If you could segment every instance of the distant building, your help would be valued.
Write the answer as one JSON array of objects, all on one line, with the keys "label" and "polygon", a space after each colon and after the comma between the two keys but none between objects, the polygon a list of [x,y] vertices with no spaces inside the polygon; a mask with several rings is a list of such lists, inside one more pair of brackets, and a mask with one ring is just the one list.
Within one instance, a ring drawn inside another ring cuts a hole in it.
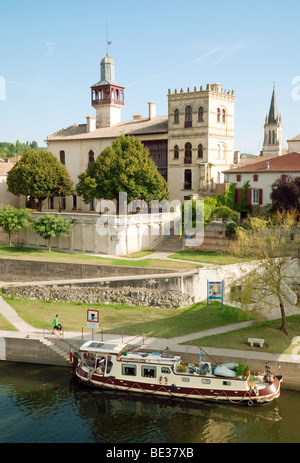
[{"label": "distant building", "polygon": [[300,175],[300,153],[290,153],[285,155],[273,157],[265,158],[258,157],[258,162],[243,166],[240,166],[223,172],[224,174],[226,183],[236,183],[236,196],[235,200],[237,205],[241,203],[241,193],[243,185],[249,181],[250,187],[247,191],[247,204],[255,206],[259,205],[263,206],[271,203],[270,195],[272,191],[272,186],[277,179],[281,177],[285,178],[289,176],[295,177]]},{"label": "distant building", "polygon": [[[234,91],[224,91],[221,84],[209,84],[204,88],[175,92],[168,91],[168,116],[156,116],[156,104],[150,101],[148,116],[137,115],[125,122],[121,122],[121,112],[125,102],[125,89],[115,79],[115,65],[112,57],[106,56],[100,62],[101,80],[91,87],[91,105],[96,111],[96,115],[87,117],[85,124],[77,124],[47,137],[47,149],[55,155],[65,165],[74,183],[78,183],[78,175],[84,171],[106,147],[110,145],[119,134],[132,135],[140,139],[149,152],[156,164],[160,173],[169,183],[170,199],[186,200],[192,197],[201,198],[220,193],[220,187],[224,180],[222,171],[232,166],[236,161],[234,151],[234,112],[235,96]],[[81,199],[75,196],[64,200],[63,206],[68,210],[94,210],[96,201],[86,206]],[[48,208],[54,208],[56,203],[52,201]]]},{"label": "distant building", "polygon": [[298,135],[291,139],[287,140],[288,144],[288,152],[296,152],[300,153],[300,134],[298,134]]},{"label": "distant building", "polygon": [[276,99],[275,86],[273,90],[271,102],[269,112],[266,116],[264,127],[264,140],[263,145],[262,156],[268,156],[272,155],[276,156],[280,156],[283,154],[282,131],[282,121],[281,114],[278,113],[277,103]]}]

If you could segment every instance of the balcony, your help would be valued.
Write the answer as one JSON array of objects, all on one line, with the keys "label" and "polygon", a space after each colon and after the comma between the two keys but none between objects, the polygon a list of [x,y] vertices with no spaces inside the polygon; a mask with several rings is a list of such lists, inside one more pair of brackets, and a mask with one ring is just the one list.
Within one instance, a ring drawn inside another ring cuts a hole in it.
[{"label": "balcony", "polygon": [[184,160],[184,164],[192,164],[192,157],[185,157]]},{"label": "balcony", "polygon": [[92,99],[92,106],[98,105],[109,104],[114,104],[122,106],[124,106],[124,100],[111,98],[108,98],[104,99]]}]

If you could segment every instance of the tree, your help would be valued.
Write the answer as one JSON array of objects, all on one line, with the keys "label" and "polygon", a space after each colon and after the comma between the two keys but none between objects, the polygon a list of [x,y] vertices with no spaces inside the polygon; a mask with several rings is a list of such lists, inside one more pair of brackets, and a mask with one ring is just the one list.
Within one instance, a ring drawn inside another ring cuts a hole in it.
[{"label": "tree", "polygon": [[0,209],[0,226],[8,233],[9,243],[10,247],[12,241],[11,237],[12,233],[25,227],[29,227],[31,218],[31,213],[24,209],[17,209],[11,206],[5,206]]},{"label": "tree", "polygon": [[73,220],[71,221],[65,220],[59,216],[49,214],[47,215],[41,216],[36,219],[32,222],[32,229],[41,237],[48,241],[48,250],[51,251],[51,238],[61,237],[65,237],[70,236],[72,231],[73,225],[75,221]]},{"label": "tree", "polygon": [[272,186],[272,191],[270,195],[270,199],[272,200],[272,211],[286,211],[297,210],[300,214],[300,177],[294,177],[288,176],[285,178],[282,177],[276,180]]},{"label": "tree", "polygon": [[143,199],[147,204],[152,200],[160,200],[168,198],[167,187],[167,183],[158,171],[154,161],[150,158],[149,151],[142,145],[141,141],[131,137],[122,135],[114,141],[110,147],[105,148],[92,165],[83,173],[79,175],[79,182],[77,186],[77,193],[82,196],[85,203],[89,203],[93,198],[119,201],[119,193],[123,192],[127,194],[127,199],[128,203],[137,199]]},{"label": "tree", "polygon": [[251,303],[255,298],[266,303],[269,296],[278,301],[281,313],[282,324],[280,329],[287,335],[286,313],[284,300],[285,286],[290,285],[296,281],[297,276],[295,276],[292,267],[294,263],[294,259],[298,254],[300,230],[297,222],[295,213],[290,212],[286,213],[278,213],[266,219],[250,217],[247,228],[238,227],[237,232],[237,239],[232,242],[231,247],[231,251],[240,256],[247,256],[258,262],[251,266],[251,271],[242,272],[240,279],[235,283],[240,285],[241,290],[239,295],[244,303]]},{"label": "tree", "polygon": [[29,196],[35,200],[38,212],[42,210],[43,203],[50,197],[65,196],[72,195],[74,191],[73,183],[64,165],[60,163],[54,155],[44,149],[37,151],[30,148],[18,162],[14,166],[9,172],[7,179],[8,190],[15,195],[20,196],[20,195]]}]

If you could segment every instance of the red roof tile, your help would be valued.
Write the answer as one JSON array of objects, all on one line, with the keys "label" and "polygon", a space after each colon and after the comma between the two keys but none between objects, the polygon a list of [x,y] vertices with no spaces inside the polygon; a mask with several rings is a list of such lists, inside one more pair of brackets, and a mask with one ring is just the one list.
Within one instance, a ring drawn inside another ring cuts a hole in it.
[{"label": "red roof tile", "polygon": [[281,156],[265,159],[262,156],[260,161],[253,164],[235,168],[224,171],[224,173],[242,173],[253,172],[257,173],[266,172],[300,172],[300,153],[289,153]]}]

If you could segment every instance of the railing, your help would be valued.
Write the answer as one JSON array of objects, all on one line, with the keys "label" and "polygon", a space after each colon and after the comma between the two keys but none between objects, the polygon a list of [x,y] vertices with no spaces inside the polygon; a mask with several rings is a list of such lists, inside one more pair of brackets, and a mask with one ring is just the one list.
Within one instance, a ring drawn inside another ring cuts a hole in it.
[{"label": "railing", "polygon": [[92,105],[109,104],[115,104],[123,106],[124,104],[124,100],[117,99],[113,98],[108,98],[104,99],[92,99]]}]

